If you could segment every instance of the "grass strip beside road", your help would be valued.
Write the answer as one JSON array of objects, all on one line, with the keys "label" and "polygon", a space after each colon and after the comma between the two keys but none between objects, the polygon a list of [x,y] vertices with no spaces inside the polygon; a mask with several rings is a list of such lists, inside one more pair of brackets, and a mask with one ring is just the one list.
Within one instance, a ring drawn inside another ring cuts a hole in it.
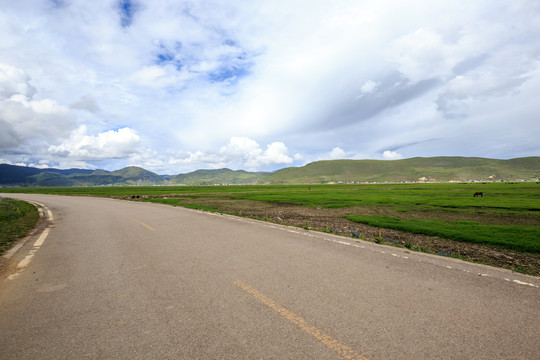
[{"label": "grass strip beside road", "polygon": [[477,243],[490,246],[494,246],[519,251],[540,254],[540,227],[528,226],[496,225],[483,225],[470,221],[448,222],[436,220],[418,220],[416,219],[404,220],[391,217],[371,216],[362,216],[348,215],[347,219],[372,226],[397,230],[420,234],[436,236],[462,242]]},{"label": "grass strip beside road", "polygon": [[0,255],[7,251],[14,242],[23,237],[32,229],[33,229],[39,218],[39,212],[34,206],[26,202],[22,201],[4,198],[0,198]]}]

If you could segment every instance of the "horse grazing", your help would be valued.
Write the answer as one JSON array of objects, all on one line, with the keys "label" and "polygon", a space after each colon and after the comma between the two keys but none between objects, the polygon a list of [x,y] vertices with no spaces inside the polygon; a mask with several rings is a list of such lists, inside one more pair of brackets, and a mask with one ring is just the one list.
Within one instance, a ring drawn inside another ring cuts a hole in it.
[{"label": "horse grazing", "polygon": [[478,196],[483,197],[483,192],[476,192],[473,196],[473,197],[477,197]]}]

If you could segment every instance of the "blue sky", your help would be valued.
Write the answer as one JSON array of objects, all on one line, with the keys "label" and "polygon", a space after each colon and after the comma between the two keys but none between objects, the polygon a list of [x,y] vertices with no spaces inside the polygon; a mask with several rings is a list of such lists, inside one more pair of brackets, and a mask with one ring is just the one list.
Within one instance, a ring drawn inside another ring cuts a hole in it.
[{"label": "blue sky", "polygon": [[396,159],[423,156],[473,156],[505,159],[540,155],[540,41],[540,5],[530,1],[440,1],[286,0],[268,1],[24,0],[0,2],[0,163],[42,167],[118,169],[133,164],[165,175],[223,167],[250,170],[272,170],[326,159]]}]

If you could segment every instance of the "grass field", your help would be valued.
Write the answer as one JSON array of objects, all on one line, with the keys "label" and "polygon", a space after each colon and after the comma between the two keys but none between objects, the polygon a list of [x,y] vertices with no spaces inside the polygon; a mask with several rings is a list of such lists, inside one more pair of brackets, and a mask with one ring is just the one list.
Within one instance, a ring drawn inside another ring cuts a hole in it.
[{"label": "grass field", "polygon": [[15,241],[25,236],[27,232],[33,228],[39,218],[39,214],[37,210],[34,206],[23,201],[18,201],[10,199],[0,198],[0,254],[4,253],[11,245]]},{"label": "grass field", "polygon": [[[540,184],[532,183],[497,183],[479,184],[475,183],[465,184],[443,183],[445,184],[373,184],[351,185],[312,185],[308,191],[308,185],[257,185],[235,186],[185,186],[99,187],[13,188],[3,188],[0,192],[23,193],[40,193],[68,195],[115,196],[144,195],[151,196],[190,194],[200,196],[216,196],[263,201],[293,203],[310,206],[337,207],[345,207],[357,205],[377,205],[386,204],[396,206],[416,206],[450,208],[485,208],[511,210],[540,211]],[[485,198],[472,198],[475,191],[485,192]]]},{"label": "grass field", "polygon": [[[540,183],[439,183],[435,184],[371,184],[349,185],[290,185],[224,186],[191,186],[64,188],[31,188],[3,189],[1,191],[38,193],[125,197],[140,196],[139,200],[213,211],[224,211],[218,204],[223,201],[240,203],[245,202],[271,204],[277,206],[285,205],[308,209],[347,210],[347,219],[372,226],[417,234],[432,235],[462,243],[480,244],[488,247],[506,249],[536,255],[540,254]],[[484,197],[473,197],[474,192],[483,192]],[[233,213],[242,215],[242,209],[237,207]]]},{"label": "grass field", "polygon": [[414,233],[436,236],[457,241],[482,244],[526,252],[535,253],[540,253],[540,238],[539,227],[529,226],[501,225],[484,225],[471,221],[451,221],[429,220],[419,220],[415,219],[405,220],[390,217],[370,216],[355,216],[351,215],[346,217],[353,221],[378,227],[392,229]]}]

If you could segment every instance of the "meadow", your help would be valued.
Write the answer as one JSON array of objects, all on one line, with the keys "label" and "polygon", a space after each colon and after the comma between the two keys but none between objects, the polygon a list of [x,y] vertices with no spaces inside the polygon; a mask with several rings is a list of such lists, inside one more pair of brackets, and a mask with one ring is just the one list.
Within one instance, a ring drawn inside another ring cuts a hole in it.
[{"label": "meadow", "polygon": [[[352,184],[310,185],[195,186],[114,187],[62,188],[32,188],[2,189],[2,191],[72,195],[104,196],[153,202],[252,217],[319,230],[339,233],[335,224],[346,221],[368,227],[386,230],[390,229],[404,233],[437,237],[462,244],[479,245],[499,251],[506,257],[515,258],[517,252],[533,258],[533,273],[538,272],[540,253],[540,183],[520,183],[441,183],[411,184]],[[373,232],[364,227],[362,238],[376,242]],[[350,226],[347,234],[341,231],[342,235],[355,236],[355,228]],[[324,214],[325,222],[318,223],[317,218]],[[473,197],[474,192],[482,192],[484,197]],[[409,238],[401,241],[402,245],[410,244]],[[441,253],[435,246],[430,252]],[[496,264],[495,260],[483,261]],[[265,209],[256,212],[257,207]],[[513,252],[509,257],[508,250]]]}]

